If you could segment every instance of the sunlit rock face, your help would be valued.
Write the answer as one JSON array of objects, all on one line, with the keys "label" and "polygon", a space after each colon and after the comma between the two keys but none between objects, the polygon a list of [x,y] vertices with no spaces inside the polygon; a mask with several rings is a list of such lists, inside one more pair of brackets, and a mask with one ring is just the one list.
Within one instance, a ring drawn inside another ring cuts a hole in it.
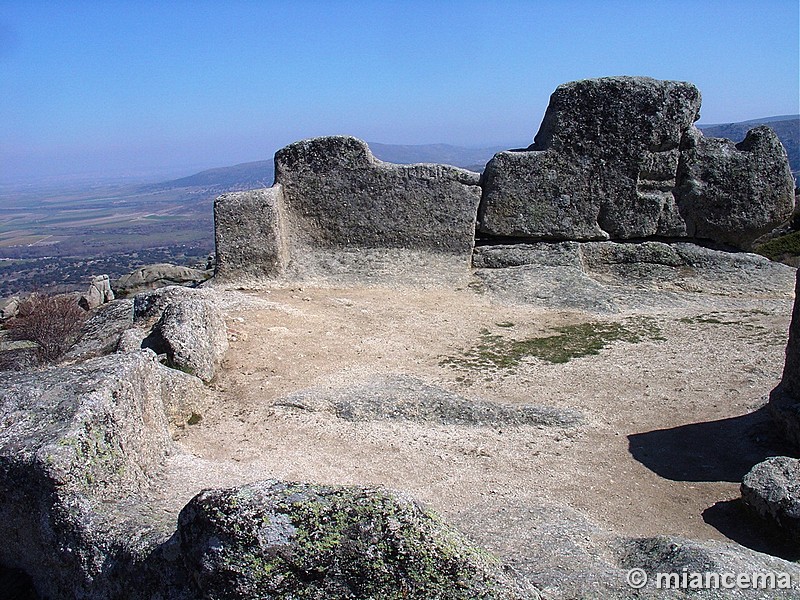
[{"label": "sunlit rock face", "polygon": [[538,240],[590,240],[697,237],[744,248],[760,235],[781,223],[790,215],[793,204],[791,172],[783,149],[772,130],[757,128],[740,144],[704,138],[692,124],[699,116],[701,93],[690,83],[638,77],[611,77],[571,82],[558,87],[552,97],[534,144],[525,150],[497,153],[484,172],[479,228],[484,234]]}]

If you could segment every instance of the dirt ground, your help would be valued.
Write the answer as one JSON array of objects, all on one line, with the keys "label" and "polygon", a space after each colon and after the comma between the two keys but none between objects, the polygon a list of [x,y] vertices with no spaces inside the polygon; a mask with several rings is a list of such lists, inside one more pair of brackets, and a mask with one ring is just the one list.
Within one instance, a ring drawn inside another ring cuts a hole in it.
[{"label": "dirt ground", "polygon": [[[754,463],[780,451],[762,407],[781,376],[791,308],[791,297],[748,297],[722,302],[703,294],[678,309],[643,309],[636,315],[600,315],[505,303],[464,286],[447,289],[304,287],[237,293],[227,309],[230,345],[222,371],[213,384],[216,400],[179,440],[187,458],[174,457],[171,470],[195,469],[193,476],[176,478],[193,484],[178,494],[178,503],[187,501],[200,487],[217,487],[268,478],[335,484],[374,484],[405,491],[458,525],[475,530],[476,506],[557,504],[577,510],[606,530],[633,536],[675,534],[696,539],[727,539],[725,506],[738,497],[741,477]],[[579,410],[586,422],[577,426],[473,426],[386,420],[351,422],[327,412],[314,412],[273,404],[290,393],[309,388],[338,388],[393,374],[410,375],[467,398],[509,404],[527,404]],[[559,365],[528,356],[515,366],[496,369],[447,364],[446,357],[459,357],[488,333],[520,340],[553,334],[553,327],[580,323],[621,322],[633,316],[645,317],[655,333],[638,341],[613,341],[596,355],[581,356]]]}]

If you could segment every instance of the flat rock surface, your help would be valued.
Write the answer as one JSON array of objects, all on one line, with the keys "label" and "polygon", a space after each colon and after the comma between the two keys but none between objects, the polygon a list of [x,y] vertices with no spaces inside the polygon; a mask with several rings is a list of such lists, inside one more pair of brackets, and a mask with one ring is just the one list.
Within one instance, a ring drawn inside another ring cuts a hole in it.
[{"label": "flat rock surface", "polygon": [[[747,286],[747,274],[735,279],[731,272],[707,270],[693,274],[694,289],[678,276],[667,284],[642,277],[637,294],[627,294],[617,313],[529,304],[482,292],[477,275],[470,286],[445,288],[314,286],[275,287],[248,294],[222,292],[232,341],[214,388],[220,399],[180,441],[188,454],[171,459],[166,471],[165,496],[174,496],[175,512],[201,488],[229,486],[265,478],[333,484],[380,485],[410,493],[477,541],[521,569],[555,585],[560,573],[593,556],[608,583],[624,572],[608,540],[666,535],[739,544],[798,561],[798,552],[759,537],[758,525],[746,520],[739,503],[739,481],[754,464],[785,450],[762,406],[781,377],[795,273],[778,270]],[[556,414],[582,414],[581,423],[467,423],[441,417],[464,403],[544,407]],[[557,564],[545,561],[546,547],[530,544],[550,516],[564,510],[575,511],[605,542],[586,546],[581,528],[575,530],[577,549]],[[519,535],[502,540],[490,532],[510,527],[506,513]],[[621,292],[614,285],[590,280],[617,302]],[[389,390],[399,398],[398,415],[390,415]],[[410,408],[402,400],[413,392],[424,399]],[[665,302],[663,285],[671,286],[676,300]],[[568,348],[566,357],[552,348]]]}]

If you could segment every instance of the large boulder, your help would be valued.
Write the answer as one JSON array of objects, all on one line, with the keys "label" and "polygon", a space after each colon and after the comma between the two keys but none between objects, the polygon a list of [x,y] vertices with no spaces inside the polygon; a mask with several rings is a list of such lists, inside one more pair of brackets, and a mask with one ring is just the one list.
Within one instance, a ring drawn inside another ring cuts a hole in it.
[{"label": "large boulder", "polygon": [[768,405],[771,415],[795,450],[800,451],[800,270],[796,275],[795,300],[792,318],[789,333],[783,377],[779,385],[772,391]]},{"label": "large boulder", "polygon": [[710,240],[740,248],[750,249],[753,242],[788,219],[794,209],[794,184],[785,149],[774,131],[767,126],[751,129],[738,145],[727,139],[705,138],[694,126],[685,139],[678,171],[678,187],[676,191],[679,210],[687,225],[687,233],[690,237]]},{"label": "large boulder", "polygon": [[525,150],[501,152],[491,160],[485,169],[479,219],[480,229],[484,234],[540,240],[618,240],[660,237],[693,237],[748,249],[756,238],[782,223],[791,213],[793,202],[791,174],[786,154],[774,132],[758,127],[740,144],[704,138],[692,123],[698,118],[701,100],[698,90],[689,83],[637,77],[609,77],[569,83],[559,86],[553,94],[534,144]]},{"label": "large boulder", "polygon": [[479,175],[459,168],[435,164],[398,165],[381,162],[373,156],[366,143],[353,137],[333,136],[296,142],[278,151],[275,156],[276,182],[282,185],[294,232],[304,243],[322,247],[402,248],[459,254],[468,259],[474,243],[475,220],[480,196]]},{"label": "large boulder", "polygon": [[174,286],[138,295],[134,298],[134,323],[137,331],[152,324],[151,332],[141,341],[141,346],[152,349],[157,353],[166,355],[167,365],[186,372],[208,382],[212,380],[228,348],[227,329],[223,315],[206,292]]},{"label": "large boulder", "polygon": [[531,599],[540,597],[534,588],[520,583],[497,562],[410,499],[380,489],[353,487],[331,487],[269,480],[237,488],[201,492],[181,511],[178,528],[182,552],[199,596],[222,599],[257,598],[317,598],[340,599],[357,598],[460,599]]},{"label": "large boulder", "polygon": [[700,94],[692,84],[639,77],[610,77],[573,82],[559,86],[553,94],[534,144],[526,150],[499,153],[489,162],[484,173],[484,190],[479,219],[482,232],[494,235],[556,240],[599,240],[683,235],[686,227],[679,215],[671,191],[675,184],[682,137],[699,115]]},{"label": "large boulder", "polygon": [[800,544],[800,460],[781,456],[770,458],[754,466],[743,479],[741,486],[742,499],[746,505],[763,518],[773,522],[779,527],[792,539]]},{"label": "large boulder", "polygon": [[299,141],[279,150],[275,156],[276,179],[273,188],[222,195],[215,201],[216,278],[230,281],[274,279],[288,273],[293,276],[334,276],[341,273],[396,274],[425,268],[441,259],[443,270],[452,269],[456,262],[466,274],[473,245],[477,210],[480,197],[479,174],[451,166],[429,164],[397,165],[377,160],[363,141],[351,137],[333,136]]},{"label": "large boulder", "polygon": [[207,280],[213,273],[209,270],[204,270],[165,263],[160,263],[141,267],[130,273],[121,277],[113,282],[111,286],[116,297],[121,298],[129,297],[139,293],[164,287],[176,285],[193,287]]},{"label": "large boulder", "polygon": [[115,299],[110,283],[109,275],[101,275],[92,278],[87,291],[81,295],[78,301],[79,305],[86,310],[92,310],[105,303]]},{"label": "large boulder", "polygon": [[138,500],[150,484],[150,479],[172,447],[168,423],[163,408],[162,374],[167,371],[150,351],[95,358],[78,366],[54,368],[42,372],[0,376],[0,503],[0,562],[5,568],[18,569],[28,574],[41,598],[109,598],[121,565],[134,563],[142,552],[163,542],[165,534],[158,526],[158,518],[144,528],[135,517]]}]

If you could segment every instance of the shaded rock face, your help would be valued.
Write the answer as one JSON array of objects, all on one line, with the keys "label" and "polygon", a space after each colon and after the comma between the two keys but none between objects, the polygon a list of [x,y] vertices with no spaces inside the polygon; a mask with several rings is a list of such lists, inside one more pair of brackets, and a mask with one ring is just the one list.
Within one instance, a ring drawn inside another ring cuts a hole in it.
[{"label": "shaded rock face", "polygon": [[119,298],[129,297],[142,292],[172,285],[179,285],[193,287],[206,280],[211,276],[211,272],[177,265],[163,263],[145,266],[119,278],[111,284],[115,295]]},{"label": "shaded rock face", "polygon": [[540,240],[569,240],[582,241],[660,237],[698,237],[745,248],[760,235],[787,219],[793,205],[791,175],[786,156],[775,134],[763,128],[755,129],[742,144],[703,139],[692,123],[698,118],[701,98],[697,89],[688,83],[637,77],[611,77],[567,83],[555,89],[534,145],[525,150],[498,153],[485,168],[479,217],[480,229],[484,234]]},{"label": "shaded rock face", "polygon": [[[165,370],[150,352],[139,352],[93,359],[77,367],[51,369],[38,373],[0,377],[0,471],[0,535],[4,541],[0,546],[0,562],[4,567],[22,570],[30,576],[40,596],[49,598],[108,597],[102,593],[90,596],[90,592],[111,583],[99,581],[123,559],[132,560],[139,548],[153,544],[154,528],[140,528],[126,516],[130,502],[147,488],[150,478],[172,445],[162,405],[161,375]],[[103,509],[116,503],[118,513],[112,518]]]},{"label": "shaded rock face", "polygon": [[376,488],[330,487],[267,481],[232,489],[201,492],[182,511],[178,523],[182,551],[199,592],[218,599],[285,597],[310,598],[386,598],[507,599],[539,598],[534,588],[519,584],[489,556],[476,550],[469,542],[409,499]]},{"label": "shaded rock face", "polygon": [[800,270],[796,275],[795,300],[786,353],[785,365],[781,382],[771,393],[768,407],[773,418],[795,450],[800,452]]},{"label": "shaded rock face", "polygon": [[800,544],[800,460],[787,457],[772,457],[754,467],[744,478],[741,485],[742,498],[746,505],[760,516],[777,524],[791,539]]}]

